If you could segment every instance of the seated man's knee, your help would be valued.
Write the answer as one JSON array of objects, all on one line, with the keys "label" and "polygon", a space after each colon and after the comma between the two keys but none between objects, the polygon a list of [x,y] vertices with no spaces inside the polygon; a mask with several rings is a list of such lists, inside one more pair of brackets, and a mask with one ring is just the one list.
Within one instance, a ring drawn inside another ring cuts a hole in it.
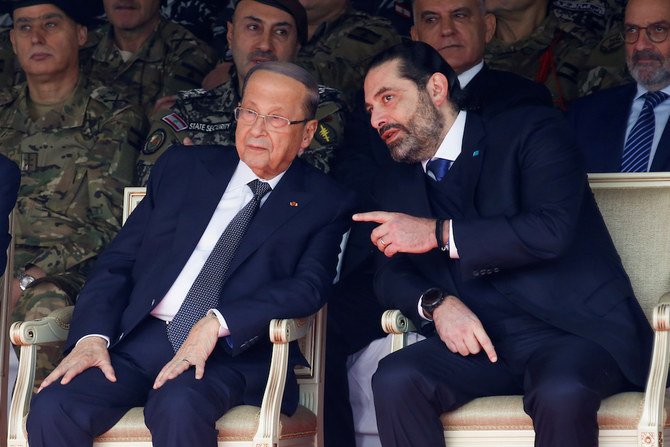
[{"label": "seated man's knee", "polygon": [[579,420],[596,413],[600,404],[600,398],[597,392],[588,388],[578,381],[566,379],[548,382],[535,387],[527,392],[524,397],[524,405],[526,412],[532,416],[537,415],[549,415],[553,418],[566,418]]},{"label": "seated man's knee", "polygon": [[410,363],[402,360],[396,356],[390,355],[380,360],[376,371],[372,378],[372,386],[375,402],[387,402],[396,401],[403,402],[409,397],[415,396],[420,389],[423,382],[421,372],[415,363]]}]

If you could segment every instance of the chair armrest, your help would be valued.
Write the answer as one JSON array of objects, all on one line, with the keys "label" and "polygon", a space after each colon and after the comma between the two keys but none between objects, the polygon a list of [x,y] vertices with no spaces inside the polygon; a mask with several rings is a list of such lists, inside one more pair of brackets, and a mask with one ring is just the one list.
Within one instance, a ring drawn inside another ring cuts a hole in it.
[{"label": "chair armrest", "polygon": [[55,310],[46,317],[41,319],[21,322],[15,322],[10,329],[10,339],[13,344],[18,346],[35,345],[52,342],[65,341],[67,337],[74,307],[71,306]]},{"label": "chair armrest", "polygon": [[415,326],[411,320],[402,314],[401,310],[388,310],[383,313],[381,321],[382,329],[387,333],[392,335],[391,340],[391,352],[394,352],[406,346],[407,346],[407,333],[416,331]]},{"label": "chair armrest", "polygon": [[670,359],[670,293],[666,293],[659,300],[659,304],[654,308],[653,317],[654,341],[651,364],[646,386],[642,415],[638,425],[638,435],[645,439],[662,439],[665,418],[664,413],[664,404],[668,374],[668,363]]},{"label": "chair armrest", "polygon": [[289,343],[307,335],[315,317],[315,315],[306,318],[286,319],[272,319],[269,326],[269,335],[273,345],[273,349],[269,375],[259,415],[259,424],[253,443],[253,447],[262,447],[277,445],[280,433],[280,415],[282,399],[285,387],[288,365]]}]

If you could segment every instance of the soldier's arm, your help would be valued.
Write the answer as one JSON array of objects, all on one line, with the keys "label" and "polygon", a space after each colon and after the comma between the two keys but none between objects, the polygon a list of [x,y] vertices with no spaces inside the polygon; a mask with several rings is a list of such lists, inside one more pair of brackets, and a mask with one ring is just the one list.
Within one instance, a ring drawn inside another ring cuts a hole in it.
[{"label": "soldier's arm", "polygon": [[135,184],[142,186],[146,186],[151,170],[160,156],[170,147],[175,144],[184,144],[184,138],[188,137],[186,123],[177,109],[173,108],[168,110],[157,110],[149,117],[149,131],[145,140],[142,144],[136,165],[135,178]]},{"label": "soldier's arm", "polygon": [[126,107],[113,112],[109,110],[109,116],[101,117],[99,121],[90,123],[93,138],[84,144],[90,145],[87,157],[80,160],[86,174],[86,181],[80,186],[87,189],[81,192],[82,203],[73,203],[70,209],[66,210],[67,217],[73,221],[71,227],[76,229],[66,237],[61,238],[39,253],[29,262],[49,273],[65,271],[98,255],[116,234],[121,225],[121,221],[124,187],[132,184],[134,168],[138,150],[146,130],[146,120],[140,110],[133,107]]},{"label": "soldier's arm", "polygon": [[[217,58],[215,50],[183,28],[170,33],[168,44],[171,48],[164,78],[163,89],[159,96],[165,96],[175,94],[180,91],[196,88],[200,88],[204,77],[216,66]],[[169,31],[170,27],[165,28]]]},{"label": "soldier's arm", "polygon": [[307,48],[299,53],[297,62],[316,77],[319,83],[342,91],[347,97],[347,101],[353,101],[355,92],[361,89],[366,69],[372,58],[381,51],[394,45],[400,43],[400,37],[390,24],[379,19],[367,22],[357,22],[357,26],[351,28],[341,35],[331,37],[325,42],[321,42],[312,48]]}]

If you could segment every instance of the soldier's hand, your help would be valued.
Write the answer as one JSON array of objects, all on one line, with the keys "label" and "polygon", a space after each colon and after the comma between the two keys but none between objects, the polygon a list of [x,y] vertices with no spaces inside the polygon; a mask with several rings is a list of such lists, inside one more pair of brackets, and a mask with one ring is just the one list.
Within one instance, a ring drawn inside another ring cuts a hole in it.
[{"label": "soldier's hand", "polygon": [[153,114],[160,110],[167,110],[173,107],[177,99],[177,95],[168,95],[170,96],[165,96],[158,99],[155,104],[151,113]]},{"label": "soldier's hand", "polygon": [[[371,240],[374,245],[387,256],[390,257],[397,253],[425,253],[437,247],[437,242],[435,234],[435,219],[421,218],[404,214],[378,211],[354,214],[353,221],[374,222],[381,224],[371,232]],[[448,220],[445,225],[448,227]]]},{"label": "soldier's hand", "polygon": [[38,392],[57,380],[58,378],[62,377],[60,383],[64,385],[68,383],[75,377],[82,372],[92,367],[100,368],[107,379],[111,382],[116,382],[115,372],[112,366],[107,348],[107,341],[100,337],[92,336],[85,338],[78,342],[72,350],[51,373],[44,380],[38,390]]},{"label": "soldier's hand", "polygon": [[466,356],[472,354],[477,354],[483,349],[492,363],[497,361],[497,354],[490,339],[477,316],[458,298],[450,295],[433,311],[433,319],[437,333],[450,351]]},{"label": "soldier's hand", "polygon": [[195,379],[202,379],[204,372],[205,364],[217,343],[220,325],[219,321],[211,316],[207,315],[200,320],[194,325],[186,339],[171,361],[166,364],[159,373],[154,383],[153,388],[158,389],[169,380],[172,380],[193,366],[195,367]]},{"label": "soldier's hand", "polygon": [[[17,278],[13,278],[10,289],[10,309],[14,308],[20,297],[23,292],[19,285],[19,281]],[[32,266],[24,271],[25,273],[37,279],[47,276],[45,271],[40,268],[36,266]]]},{"label": "soldier's hand", "polygon": [[202,88],[206,90],[211,90],[226,82],[231,79],[230,71],[233,65],[233,61],[229,62],[224,61],[218,63],[203,79],[202,84]]}]

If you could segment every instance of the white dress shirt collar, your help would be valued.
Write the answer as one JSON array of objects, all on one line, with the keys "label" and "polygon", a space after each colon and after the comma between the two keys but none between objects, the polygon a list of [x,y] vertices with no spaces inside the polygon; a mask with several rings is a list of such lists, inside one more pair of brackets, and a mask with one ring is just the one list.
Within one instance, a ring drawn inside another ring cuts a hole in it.
[{"label": "white dress shirt collar", "polygon": [[232,190],[245,186],[250,182],[256,179],[269,183],[272,189],[274,189],[286,171],[281,173],[270,180],[261,179],[254,173],[248,165],[241,160],[240,160],[232,176],[227,189]]},{"label": "white dress shirt collar", "polygon": [[484,65],[484,61],[482,59],[479,63],[460,74],[458,77],[459,82],[462,89],[466,87],[469,82],[481,71]]},{"label": "white dress shirt collar", "polygon": [[429,160],[422,161],[422,165],[425,173],[428,161],[439,158],[455,161],[461,152],[467,114],[465,111],[460,111],[448,132],[438,148],[434,156]]}]

